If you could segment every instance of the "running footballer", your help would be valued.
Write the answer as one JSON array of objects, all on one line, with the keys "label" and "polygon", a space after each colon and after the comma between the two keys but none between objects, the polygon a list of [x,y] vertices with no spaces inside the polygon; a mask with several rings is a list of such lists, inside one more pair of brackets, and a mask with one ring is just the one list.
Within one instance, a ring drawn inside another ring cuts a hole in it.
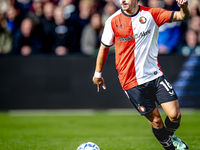
[{"label": "running footballer", "polygon": [[[180,11],[169,11],[159,8],[155,8],[140,6],[138,4],[138,0],[119,0],[122,8],[108,18],[105,24],[104,31],[102,37],[102,41],[97,58],[95,73],[93,79],[94,84],[97,84],[98,92],[99,92],[101,86],[106,89],[101,73],[107,58],[109,50],[109,47],[115,44],[115,58],[116,68],[118,72],[120,82],[123,89],[134,106],[141,115],[145,116],[151,125],[153,133],[165,150],[187,150],[189,149],[188,145],[173,134],[178,128],[180,124],[181,115],[177,96],[171,85],[164,76],[157,59],[158,55],[158,45],[157,43],[159,31],[159,27],[165,23],[168,23],[178,21],[184,21],[188,19],[190,15],[188,8],[188,0],[176,0],[177,4],[180,8]],[[163,109],[167,115],[164,124],[155,103],[156,101]]]}]

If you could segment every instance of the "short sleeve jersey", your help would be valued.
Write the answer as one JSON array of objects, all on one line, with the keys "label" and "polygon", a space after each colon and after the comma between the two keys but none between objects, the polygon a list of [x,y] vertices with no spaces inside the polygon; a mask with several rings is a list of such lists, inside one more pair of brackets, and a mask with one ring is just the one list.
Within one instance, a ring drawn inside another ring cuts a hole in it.
[{"label": "short sleeve jersey", "polygon": [[124,90],[128,90],[134,87],[145,83],[153,80],[162,75],[163,73],[160,67],[157,59],[158,53],[158,45],[157,43],[159,31],[159,27],[166,22],[171,22],[173,15],[174,11],[169,11],[159,8],[153,8],[149,7],[139,6],[138,12],[134,15],[128,15],[121,9],[108,18],[105,24],[104,31],[102,37],[102,44],[106,46],[110,46],[115,44],[115,60],[116,68],[118,72],[119,78],[121,85]]}]

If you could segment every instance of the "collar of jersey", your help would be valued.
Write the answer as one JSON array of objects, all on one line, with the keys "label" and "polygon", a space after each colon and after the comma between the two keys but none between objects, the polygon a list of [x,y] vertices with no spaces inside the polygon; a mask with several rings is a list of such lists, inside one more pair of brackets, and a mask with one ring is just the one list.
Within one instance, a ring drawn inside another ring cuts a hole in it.
[{"label": "collar of jersey", "polygon": [[121,11],[125,16],[129,17],[133,17],[137,15],[139,13],[140,9],[140,5],[138,5],[139,7],[137,12],[133,15],[130,15],[126,14],[121,8]]}]

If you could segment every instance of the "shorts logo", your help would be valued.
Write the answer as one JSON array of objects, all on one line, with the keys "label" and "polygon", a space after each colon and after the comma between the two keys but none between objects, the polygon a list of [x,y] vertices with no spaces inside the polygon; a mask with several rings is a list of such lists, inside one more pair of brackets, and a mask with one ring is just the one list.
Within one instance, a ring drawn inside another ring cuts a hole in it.
[{"label": "shorts logo", "polygon": [[146,110],[147,109],[143,106],[140,106],[138,103],[138,108],[140,112],[144,113]]},{"label": "shorts logo", "polygon": [[172,89],[172,92],[170,92],[168,93],[172,96],[176,94],[175,93]]},{"label": "shorts logo", "polygon": [[144,16],[143,16],[139,18],[139,20],[141,24],[145,24],[147,20]]}]

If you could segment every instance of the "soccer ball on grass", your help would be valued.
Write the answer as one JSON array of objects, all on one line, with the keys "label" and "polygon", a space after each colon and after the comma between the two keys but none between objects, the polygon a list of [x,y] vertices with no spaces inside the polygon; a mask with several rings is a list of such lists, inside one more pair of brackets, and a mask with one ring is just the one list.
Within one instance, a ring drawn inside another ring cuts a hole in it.
[{"label": "soccer ball on grass", "polygon": [[98,147],[99,146],[94,143],[90,142],[86,142],[82,144],[76,149],[79,150],[100,150],[100,148]]}]

